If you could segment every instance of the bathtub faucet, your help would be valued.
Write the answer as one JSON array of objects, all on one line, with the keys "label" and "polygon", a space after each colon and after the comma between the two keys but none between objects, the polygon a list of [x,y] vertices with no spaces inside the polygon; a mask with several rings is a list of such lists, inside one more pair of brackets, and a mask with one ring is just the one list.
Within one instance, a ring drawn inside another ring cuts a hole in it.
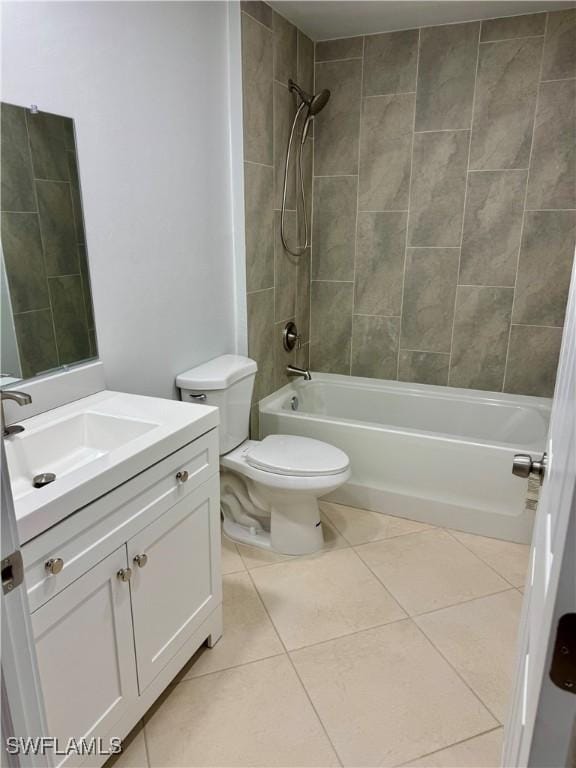
[{"label": "bathtub faucet", "polygon": [[303,369],[289,364],[286,368],[286,372],[288,376],[295,377],[302,377],[306,381],[312,380],[311,372],[307,369]]}]

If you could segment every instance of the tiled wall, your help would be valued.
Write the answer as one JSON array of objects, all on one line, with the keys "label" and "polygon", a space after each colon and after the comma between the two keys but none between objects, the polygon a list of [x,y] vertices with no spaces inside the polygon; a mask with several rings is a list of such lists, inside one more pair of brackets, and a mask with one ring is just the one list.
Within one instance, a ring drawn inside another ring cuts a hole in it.
[{"label": "tiled wall", "polygon": [[[298,258],[291,257],[282,247],[280,239],[280,214],[285,156],[289,131],[296,107],[295,98],[287,89],[288,78],[292,78],[310,93],[313,89],[314,69],[314,47],[311,40],[263,2],[242,2],[242,36],[246,257],[248,324],[248,353],[258,364],[252,413],[252,433],[257,434],[257,402],[287,382],[284,370],[288,362],[300,365],[308,365],[310,302],[310,252]],[[302,227],[301,217],[296,211],[296,177],[294,167],[289,180],[286,221],[289,243],[296,242],[297,227]],[[303,342],[302,348],[288,354],[282,348],[282,330],[288,320],[295,320]],[[311,211],[312,165],[313,139],[307,142],[304,159],[308,202]]]},{"label": "tiled wall", "polygon": [[73,123],[72,119],[41,112],[33,115],[28,109],[2,103],[1,108],[2,162],[1,208],[2,212],[2,247],[10,291],[23,378],[27,378],[61,365],[75,363],[96,355],[96,343],[82,213]]},{"label": "tiled wall", "polygon": [[[315,44],[315,90],[329,87],[333,96],[315,122],[313,253],[312,257],[310,362],[313,370],[534,395],[552,395],[576,235],[576,10],[379,34]],[[256,294],[251,294],[252,311],[263,317],[264,310],[254,308]]]}]

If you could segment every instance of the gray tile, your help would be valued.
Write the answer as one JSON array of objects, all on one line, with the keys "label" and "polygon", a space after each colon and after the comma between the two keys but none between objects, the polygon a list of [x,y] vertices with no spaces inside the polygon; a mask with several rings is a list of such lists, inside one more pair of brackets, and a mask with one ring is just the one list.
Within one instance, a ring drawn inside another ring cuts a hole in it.
[{"label": "gray tile", "polygon": [[76,153],[76,146],[75,135],[74,120],[71,118],[63,117],[64,141],[66,150]]},{"label": "gray tile", "polygon": [[519,325],[512,325],[509,348],[504,391],[511,393],[547,397],[553,396],[562,336],[562,329]]},{"label": "gray tile", "polygon": [[364,377],[387,379],[396,379],[398,356],[399,325],[400,317],[377,317],[353,315],[352,338],[351,374]]},{"label": "gray tile", "polygon": [[459,282],[463,284],[501,286],[513,286],[515,282],[527,178],[527,171],[488,171],[468,174],[468,179]]},{"label": "gray tile", "polygon": [[250,416],[250,427],[249,429],[250,439],[255,440],[260,440],[259,421],[259,406],[260,405],[256,404],[251,407]]},{"label": "gray tile", "polygon": [[253,397],[253,402],[256,403],[274,390],[274,289],[247,294],[248,332],[248,355],[257,362],[258,370],[255,381]]},{"label": "gray tile", "polygon": [[361,58],[363,54],[363,36],[357,36],[355,37],[343,38],[316,42],[315,49],[315,61],[320,62],[342,59],[355,58]]},{"label": "gray tile", "polygon": [[471,150],[470,167],[476,169],[489,169],[528,168],[542,47],[542,38],[523,38],[504,42],[488,43],[480,45],[479,66],[476,91]]},{"label": "gray tile", "polygon": [[13,313],[49,308],[49,296],[37,213],[2,213],[2,249],[10,290]]},{"label": "gray tile", "polygon": [[400,314],[401,308],[406,234],[407,213],[376,213],[364,212],[358,214],[355,283],[355,299],[354,304],[355,312],[361,314],[391,316]]},{"label": "gray tile", "polygon": [[43,243],[46,269],[48,276],[79,274],[79,268],[71,193],[71,186],[69,182],[46,181],[35,181],[38,200],[40,225]]},{"label": "gray tile", "polygon": [[416,110],[416,131],[455,129],[468,129],[471,125],[473,100],[479,33],[479,22],[425,28],[421,29]]},{"label": "gray tile", "polygon": [[[275,216],[274,236],[275,246],[275,267],[274,271],[275,291],[275,321],[286,320],[295,316],[296,288],[298,258],[291,255],[283,247],[280,235],[280,223],[281,215],[277,210]],[[287,211],[285,217],[285,232],[289,243],[295,243],[296,237],[296,212]]]},{"label": "gray tile", "polygon": [[72,364],[91,357],[90,343],[81,277],[77,276],[53,277],[49,278],[49,285],[58,353],[59,364]]},{"label": "gray tile", "polygon": [[36,206],[32,176],[32,170],[25,115],[25,109],[1,102],[1,163],[2,167],[1,180],[1,209],[5,211],[36,211]]},{"label": "gray tile", "polygon": [[297,82],[306,92],[311,93],[314,91],[314,44],[312,40],[299,30],[297,32]]},{"label": "gray tile", "polygon": [[249,16],[242,14],[242,21],[243,118],[244,128],[244,160],[272,165],[273,161],[273,44],[271,32]]},{"label": "gray tile", "polygon": [[82,280],[82,286],[84,299],[86,310],[88,326],[89,330],[95,327],[91,289],[91,285],[88,262],[88,259],[85,246],[81,244],[78,247],[78,253],[80,268],[80,273]]},{"label": "gray tile", "polygon": [[377,95],[404,92],[412,92],[416,90],[416,74],[418,51],[418,29],[366,36],[365,41],[364,64],[364,95]]},{"label": "gray tile", "polygon": [[513,319],[514,323],[537,325],[559,326],[563,324],[576,242],[576,211],[535,211],[526,213],[519,261]]},{"label": "gray tile", "polygon": [[279,81],[287,85],[289,79],[297,79],[297,31],[296,27],[278,13],[274,12],[272,25],[274,42],[274,78]]},{"label": "gray tile", "polygon": [[85,239],[83,213],[81,198],[79,177],[77,163],[76,153],[73,151],[68,151],[67,153],[71,186],[71,191],[73,210],[76,239],[77,243],[85,243]]},{"label": "gray tile", "polygon": [[[305,201],[306,205],[305,210],[307,219],[309,238],[309,242],[311,242],[312,232],[312,215],[313,193],[313,163],[314,141],[309,137],[303,148],[302,161],[304,180]],[[305,241],[304,221],[303,210],[299,201],[297,206],[298,212],[299,229],[301,242]],[[297,179],[297,195],[299,195],[299,182]]]},{"label": "gray tile", "polygon": [[311,287],[311,330],[310,357],[312,369],[321,372],[350,374],[350,356],[351,346],[353,283],[321,282],[313,281]]},{"label": "gray tile", "polygon": [[[289,92],[288,88],[275,81],[274,86],[274,178],[275,182],[274,205],[275,209],[281,209],[282,205],[283,190],[287,145],[292,124],[296,109],[296,102],[295,95]],[[296,210],[296,190],[297,156],[296,151],[299,141],[295,141],[293,146],[287,180],[286,207],[290,210]]]},{"label": "gray tile", "polygon": [[546,20],[546,13],[537,13],[491,19],[482,22],[481,41],[486,42],[538,35],[543,35],[545,30]]},{"label": "gray tile", "polygon": [[22,377],[26,379],[58,367],[58,360],[52,320],[52,313],[47,309],[45,310],[28,312],[24,314],[18,314],[14,316],[15,329],[22,368]]},{"label": "gray tile", "polygon": [[273,210],[273,168],[249,163],[245,163],[244,167],[245,175],[246,263],[248,292],[273,287],[274,283],[274,236],[273,229],[274,225]]},{"label": "gray tile", "polygon": [[310,335],[310,303],[311,259],[310,249],[308,249],[298,258],[297,273],[296,316],[296,323],[298,330],[303,342],[309,341]]},{"label": "gray tile", "polygon": [[366,98],[363,102],[362,126],[360,143],[359,206],[361,210],[406,210],[408,206],[415,97],[411,94],[403,94]]},{"label": "gray tile", "polygon": [[358,170],[358,150],[361,96],[361,79],[362,63],[360,59],[316,64],[315,90],[328,89],[332,92],[328,103],[315,119],[315,146],[314,169],[315,175],[345,174],[356,174]]},{"label": "gray tile", "polygon": [[314,206],[312,274],[314,280],[353,280],[354,276],[355,235],[357,192],[357,177],[349,176],[318,178],[314,179]]},{"label": "gray tile", "polygon": [[576,80],[541,83],[535,122],[534,141],[531,160],[527,207],[535,209],[562,208],[576,208],[576,145],[575,136],[576,114]]},{"label": "gray tile", "polygon": [[256,0],[242,0],[241,5],[241,10],[247,13],[255,19],[272,29],[272,8],[267,3]]},{"label": "gray tile", "polygon": [[542,71],[542,80],[549,80],[576,77],[576,9],[567,10],[549,13],[544,48],[544,55]]},{"label": "gray tile", "polygon": [[90,358],[98,358],[98,350],[96,333],[95,329],[89,329],[90,353]]},{"label": "gray tile", "polygon": [[457,291],[449,382],[451,386],[497,391],[502,389],[505,367],[514,289],[506,288],[459,286]]},{"label": "gray tile", "polygon": [[408,248],[406,256],[406,262],[401,334],[401,349],[440,352],[449,352],[450,348],[458,268],[459,248]]},{"label": "gray tile", "polygon": [[448,381],[448,376],[450,355],[442,353],[422,352],[404,350],[400,350],[399,357],[399,372],[398,379],[402,381],[433,385],[447,385]]},{"label": "gray tile", "polygon": [[296,365],[301,368],[310,369],[310,343],[305,343],[307,344],[303,344],[301,348],[296,350]]},{"label": "gray tile", "polygon": [[410,218],[409,225],[409,244],[413,246],[460,246],[466,181],[466,171],[470,133],[466,131],[443,132],[416,134],[414,140]]},{"label": "gray tile", "polygon": [[65,123],[65,119],[61,116],[44,112],[32,113],[26,109],[26,118],[29,136],[34,176],[37,179],[43,179],[69,181],[69,176]]}]

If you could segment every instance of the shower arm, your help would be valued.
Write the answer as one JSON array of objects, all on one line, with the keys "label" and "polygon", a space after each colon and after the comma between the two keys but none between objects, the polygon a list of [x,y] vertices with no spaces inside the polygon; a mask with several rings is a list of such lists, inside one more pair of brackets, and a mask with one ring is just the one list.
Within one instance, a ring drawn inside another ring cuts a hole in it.
[{"label": "shower arm", "polygon": [[285,235],[285,219],[288,171],[291,151],[294,134],[297,122],[302,112],[308,106],[306,102],[302,101],[297,110],[291,128],[286,155],[283,188],[281,218],[281,241],[283,246],[288,253],[295,257],[300,257],[309,246],[308,237],[308,226],[304,188],[304,182],[302,164],[302,152],[303,140],[300,144],[298,157],[299,173],[302,198],[302,208],[304,220],[305,238],[304,245],[296,245],[297,251],[292,250],[288,244]]}]

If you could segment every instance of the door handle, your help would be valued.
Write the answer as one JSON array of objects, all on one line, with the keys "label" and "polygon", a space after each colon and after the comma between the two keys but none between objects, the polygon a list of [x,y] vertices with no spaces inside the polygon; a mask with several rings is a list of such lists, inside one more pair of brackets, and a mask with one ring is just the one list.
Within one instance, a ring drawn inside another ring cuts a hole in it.
[{"label": "door handle", "polygon": [[512,474],[518,477],[526,479],[532,475],[536,475],[540,480],[541,485],[545,475],[547,464],[547,455],[545,452],[539,460],[535,460],[528,454],[515,454],[513,462]]}]

